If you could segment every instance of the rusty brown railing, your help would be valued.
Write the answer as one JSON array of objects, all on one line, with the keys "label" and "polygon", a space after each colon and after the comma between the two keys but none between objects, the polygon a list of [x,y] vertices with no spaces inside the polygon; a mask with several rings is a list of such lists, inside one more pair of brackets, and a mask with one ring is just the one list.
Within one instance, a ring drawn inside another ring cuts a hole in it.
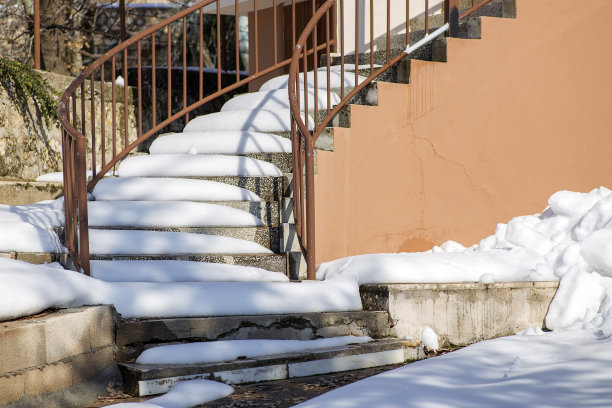
[{"label": "rusty brown railing", "polygon": [[[434,38],[427,36],[432,30],[432,19],[442,13],[444,26],[438,32],[448,31],[447,36],[459,36],[459,20],[465,18],[492,0],[472,0],[468,9],[460,11],[459,0],[444,0],[433,7],[429,0],[397,0],[391,1],[329,0],[320,6],[300,36],[295,47],[289,73],[289,93],[291,109],[294,177],[293,204],[296,232],[306,259],[308,279],[315,279],[316,265],[315,251],[314,158],[314,146],[319,136],[344,106],[372,81],[408,55],[407,50],[392,56],[391,49],[392,34],[391,17],[399,12],[392,7],[402,8],[401,13],[406,16],[402,24],[405,31],[405,47],[409,47],[411,43],[411,13],[416,5],[424,12],[412,19],[415,23],[420,17],[423,33],[427,37],[415,46]],[[336,56],[338,66],[333,67],[340,82],[335,92],[339,93],[340,102],[332,107],[330,103],[332,94],[332,54],[329,46],[322,50],[314,50],[314,58],[309,59],[304,51],[308,43],[317,42],[317,37],[323,31],[327,44],[331,38],[330,23],[335,16],[338,11],[338,42],[339,52]],[[384,40],[382,60],[375,64],[376,43],[380,39]],[[303,112],[309,112],[313,115],[315,126],[311,129],[304,124]],[[374,33],[375,21],[386,21],[385,31],[377,37]],[[352,59],[354,75],[349,72],[345,63],[345,59]],[[354,43],[348,44],[344,39],[353,33],[354,29]],[[327,104],[323,110],[318,107],[321,100],[326,100]],[[362,55],[366,61],[360,65],[359,53],[370,53]],[[304,73],[313,70],[312,80]],[[323,67],[318,66],[320,60],[326,61]],[[359,10],[360,4],[365,4],[365,10]],[[349,5],[353,15],[346,14]],[[346,54],[347,47],[355,47]],[[323,98],[318,97],[320,92],[324,92]],[[364,77],[358,75],[365,70]],[[367,38],[370,44],[363,44]]]},{"label": "rusty brown railing", "polygon": [[[101,178],[109,172],[135,148],[167,126],[180,119],[188,123],[191,112],[209,102],[290,64],[291,58],[280,59],[278,47],[279,25],[277,6],[283,5],[290,12],[291,22],[285,24],[285,30],[290,24],[292,45],[296,37],[296,0],[269,0],[265,3],[273,6],[273,23],[265,26],[257,22],[261,18],[257,0],[204,0],[141,32],[115,47],[93,63],[71,84],[60,99],[59,116],[62,129],[63,151],[65,230],[65,242],[75,267],[89,275],[90,264],[87,201],[87,195]],[[205,37],[204,14],[216,15],[216,48],[217,52],[216,77],[212,85],[216,90],[206,96],[204,92],[203,46]],[[255,61],[250,61],[251,73],[246,79],[240,74],[238,15],[249,12],[255,28],[251,45]],[[198,84],[190,84],[190,88],[198,87],[197,101],[188,104],[187,91],[187,27],[198,29]],[[182,105],[172,107],[172,79],[177,69],[182,77]],[[259,34],[273,39],[273,62],[266,64],[258,60],[259,51],[268,44],[259,39]],[[233,42],[235,49],[235,63],[233,67],[222,66],[222,47],[225,41]],[[221,28],[222,12],[234,15],[235,35],[228,40]],[[151,71],[150,105],[143,106],[144,92],[142,73],[146,64]],[[167,98],[158,98],[156,80],[158,70],[167,71]],[[222,68],[235,70],[234,82],[223,85]],[[166,43],[165,55],[158,55],[162,40]],[[152,112],[150,124],[143,117],[143,112]],[[125,84],[117,84],[116,77],[120,73]],[[129,76],[129,69],[136,70],[135,76]],[[135,124],[130,119],[131,111],[135,116]],[[173,61],[179,60],[179,66],[173,67]],[[158,109],[158,103],[167,106]],[[134,93],[130,97],[130,86]],[[138,101],[134,107],[134,97]],[[330,38],[327,45],[334,41]],[[173,46],[178,40],[179,46]],[[87,172],[91,172],[89,181]]]}]

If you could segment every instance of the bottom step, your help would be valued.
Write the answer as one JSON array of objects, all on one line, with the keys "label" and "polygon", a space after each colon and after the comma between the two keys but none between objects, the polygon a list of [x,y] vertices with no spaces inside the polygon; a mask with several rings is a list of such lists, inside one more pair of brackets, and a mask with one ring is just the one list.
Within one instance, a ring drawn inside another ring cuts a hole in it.
[{"label": "bottom step", "polygon": [[367,368],[398,363],[425,358],[425,354],[419,342],[399,339],[385,339],[366,343],[355,344],[306,352],[271,355],[210,364],[164,365],[147,365],[132,363],[123,363],[119,365],[123,375],[125,391],[130,394],[142,396],[153,395],[166,392],[175,384],[181,381],[196,379],[210,379],[230,384],[241,384],[284,379]]}]

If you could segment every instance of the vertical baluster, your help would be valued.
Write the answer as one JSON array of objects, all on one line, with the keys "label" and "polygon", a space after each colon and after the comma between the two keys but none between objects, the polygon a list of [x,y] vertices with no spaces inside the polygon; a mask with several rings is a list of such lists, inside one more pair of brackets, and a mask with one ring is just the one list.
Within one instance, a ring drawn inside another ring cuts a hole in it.
[{"label": "vertical baluster", "polygon": [[91,116],[91,152],[92,174],[92,178],[94,178],[96,174],[96,143],[95,120],[95,89],[94,77],[93,72],[90,77],[90,92],[91,100],[90,104]]},{"label": "vertical baluster", "polygon": [[101,114],[101,120],[100,118],[101,126],[101,136],[100,140],[101,144],[101,165],[105,166],[106,162],[105,161],[106,137],[105,127],[106,121],[105,98],[105,65],[104,62],[101,66],[100,80],[101,108],[100,110]]},{"label": "vertical baluster", "polygon": [[141,48],[141,43],[140,39],[137,43],[137,83],[138,105],[138,138],[143,135],[142,122],[142,77],[141,73],[142,71]]},{"label": "vertical baluster", "polygon": [[[370,75],[374,74],[373,73],[374,67],[374,18],[373,13],[374,15],[374,9],[373,0],[370,0],[370,7],[369,11],[370,17]],[[357,81],[355,85],[356,87],[357,85]]]},{"label": "vertical baluster", "polygon": [[296,44],[296,19],[295,0],[292,0],[292,46],[295,46]]},{"label": "vertical baluster", "polygon": [[254,8],[254,25],[255,39],[254,43],[255,67],[255,73],[259,72],[258,48],[259,39],[258,24],[258,4],[257,0],[253,0]]},{"label": "vertical baluster", "polygon": [[112,60],[111,67],[112,72],[111,79],[111,89],[112,99],[111,103],[112,113],[112,158],[114,159],[116,156],[116,131],[117,127],[116,118],[117,118],[116,111],[116,77],[115,79],[116,71],[116,58],[117,57],[113,56],[111,62]]},{"label": "vertical baluster", "polygon": [[123,61],[124,85],[123,89],[124,99],[123,111],[124,127],[124,148],[127,148],[129,141],[129,131],[128,98],[128,70],[127,47],[123,52]]},{"label": "vertical baluster", "polygon": [[390,0],[387,0],[387,20],[386,25],[387,23],[386,38],[386,62],[388,63],[391,59],[390,55],[391,39],[391,23],[390,19],[391,7]]},{"label": "vertical baluster", "polygon": [[[220,5],[220,1],[217,1],[217,12],[216,29],[217,45],[216,49],[217,65],[217,83],[218,91],[222,90],[221,89],[221,68],[222,70],[221,61],[221,57],[222,53],[221,46],[221,24]],[[238,14],[238,0],[235,0],[235,13]]]},{"label": "vertical baluster", "polygon": [[238,9],[236,9],[235,18],[235,45],[236,45],[235,49],[236,69],[236,82],[240,81],[240,75],[239,70],[240,72],[239,59],[239,18]]},{"label": "vertical baluster", "polygon": [[328,115],[330,111],[331,97],[331,77],[330,79],[331,71],[331,67],[330,36],[330,19],[329,12],[330,14],[329,8],[326,13],[326,24],[325,28],[326,34],[326,63],[327,67],[326,71],[327,87],[326,98],[327,96],[326,105],[326,111]]},{"label": "vertical baluster", "polygon": [[[318,67],[319,65],[317,49],[318,45],[317,31],[318,29],[318,22],[316,22],[314,27],[313,34],[313,68],[314,82],[313,86],[314,102],[314,120],[316,124],[318,121]],[[316,1],[312,0],[312,15],[316,14]],[[305,111],[305,122],[308,127],[308,113],[309,112]],[[304,74],[307,75],[307,70]],[[307,91],[307,88],[304,89]]]},{"label": "vertical baluster", "polygon": [[276,65],[278,61],[278,57],[277,30],[277,0],[273,0],[273,32],[274,54],[274,65]]},{"label": "vertical baluster", "polygon": [[199,71],[199,99],[201,100],[203,97],[203,39],[203,8],[200,8],[199,13]]},{"label": "vertical baluster", "polygon": [[[182,77],[183,97],[183,109],[187,109],[187,38],[186,40],[187,32],[186,27],[187,19],[187,15],[183,19],[183,37],[182,46],[183,59],[182,57],[183,63],[183,73]],[[189,123],[189,114],[185,112],[185,124]]]},{"label": "vertical baluster", "polygon": [[427,0],[425,0],[425,34],[428,34],[429,32],[429,1]]},{"label": "vertical baluster", "polygon": [[409,13],[410,7],[410,0],[406,0],[406,46],[408,47],[410,44],[410,11]]},{"label": "vertical baluster", "polygon": [[167,26],[167,44],[168,42],[167,49],[167,118],[170,118],[172,115],[172,110],[171,97],[172,93],[171,78],[172,78],[171,69],[172,64],[171,59],[171,22]]},{"label": "vertical baluster", "polygon": [[152,129],[156,126],[156,71],[156,33],[153,33],[151,38],[152,50],[152,58],[151,56],[152,64],[152,96]]},{"label": "vertical baluster", "polygon": [[340,0],[340,20],[341,28],[340,26],[341,56],[340,62],[341,68],[341,98],[344,98],[345,94],[344,91],[345,85],[344,87],[345,65],[344,60],[345,54],[344,31],[344,0]]}]

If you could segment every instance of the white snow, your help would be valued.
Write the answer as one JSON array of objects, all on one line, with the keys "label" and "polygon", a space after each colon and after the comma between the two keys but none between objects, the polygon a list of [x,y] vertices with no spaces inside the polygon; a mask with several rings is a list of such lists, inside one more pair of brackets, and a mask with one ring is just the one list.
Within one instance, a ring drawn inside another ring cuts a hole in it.
[{"label": "white snow", "polygon": [[217,236],[193,233],[139,230],[106,230],[90,229],[89,233],[90,245],[90,254],[95,255],[188,255],[213,254],[273,254],[270,250],[254,242],[223,236]]},{"label": "white snow", "polygon": [[51,173],[46,173],[38,176],[35,180],[35,181],[40,182],[46,182],[63,183],[63,172],[53,172]]},{"label": "white snow", "polygon": [[164,177],[157,178],[153,177],[123,177],[119,178],[110,178],[99,180],[92,193],[96,200],[151,201],[157,200],[162,201],[250,201],[258,202],[262,199],[254,193],[246,189],[215,181]]},{"label": "white snow", "polygon": [[371,337],[345,336],[310,340],[222,340],[211,342],[201,342],[160,346],[145,350],[135,361],[139,364],[200,364],[230,361],[242,356],[249,358],[288,353],[303,352],[344,346],[350,344],[371,342]]},{"label": "white snow", "polygon": [[[224,111],[196,117],[187,124],[183,130],[185,132],[222,131],[245,131],[268,132],[289,132],[291,128],[290,116],[291,114],[289,109],[260,110],[243,109]],[[315,121],[308,114],[308,125],[311,130]]]},{"label": "white snow", "polygon": [[122,408],[189,408],[230,395],[234,391],[231,386],[214,381],[198,379],[181,382],[174,385],[169,392],[161,396],[147,400],[146,402],[134,403],[122,403],[110,405],[109,407]]},{"label": "white snow", "polygon": [[156,318],[300,313],[332,312],[362,310],[358,286],[351,282],[210,282],[151,283],[143,282],[106,282],[72,271],[60,269],[59,265],[34,265],[19,261],[0,258],[0,321],[34,314],[51,307],[75,307],[85,305],[112,304],[124,318]]},{"label": "white snow", "polygon": [[65,249],[53,229],[63,225],[64,219],[62,208],[64,201],[60,199],[28,205],[0,205],[0,252],[41,252],[64,253]]},{"label": "white snow", "polygon": [[[288,88],[288,79],[289,75],[283,75],[271,79],[264,83],[258,91],[264,91],[275,90],[284,88]],[[343,78],[340,71],[330,71],[330,89],[336,89],[341,88]],[[327,72],[321,69],[317,70],[317,88],[322,89],[327,89]],[[344,87],[355,87],[355,76],[354,72],[344,72]],[[313,71],[309,71],[306,79],[309,90],[314,89],[314,82],[315,76]],[[300,89],[304,89],[304,78],[303,73],[299,73],[299,83]],[[358,83],[365,81],[366,77],[358,76]]]},{"label": "white snow", "polygon": [[439,348],[439,344],[438,337],[434,330],[428,326],[423,328],[421,336],[422,344],[426,347],[436,352]]},{"label": "white snow", "polygon": [[121,162],[118,171],[120,177],[202,177],[225,176],[250,176],[254,177],[281,176],[282,172],[272,163],[241,156],[209,155],[181,154],[157,154],[153,155],[142,155],[130,157]]},{"label": "white snow", "polygon": [[272,272],[260,268],[226,264],[189,261],[163,260],[93,260],[91,264],[91,276],[101,280],[113,282],[203,282],[222,281],[229,282],[236,281],[269,282],[275,281],[280,282],[285,282],[289,280],[287,276],[279,272]]},{"label": "white snow", "polygon": [[[287,88],[272,90],[249,93],[238,95],[226,102],[221,109],[222,113],[224,111],[248,109],[263,109],[267,110],[286,109],[290,108],[288,92]],[[317,92],[318,104],[318,109],[327,109],[327,92]],[[309,109],[314,109],[315,94],[311,88],[307,93]],[[336,105],[340,102],[340,97],[336,94],[332,92],[330,95],[330,108]],[[300,105],[303,111],[305,98],[304,92],[302,89],[298,96],[301,103]]]},{"label": "white snow", "polygon": [[266,133],[243,131],[212,131],[208,132],[171,133],[157,138],[151,145],[149,149],[151,154],[157,154],[170,153],[177,154],[181,153],[204,154],[238,154],[261,153],[290,153],[292,150],[292,145],[290,139]]},{"label": "white snow", "polygon": [[452,353],[431,359],[421,361],[344,386],[296,406],[300,408],[354,408],[361,407],[408,408],[471,408],[548,407],[563,408],[586,407],[610,407],[612,403],[612,339],[602,337],[599,332],[582,330],[557,333],[553,332],[535,336],[528,335],[507,337],[478,343]]},{"label": "white snow", "polygon": [[247,212],[225,206],[207,203],[171,201],[90,201],[88,205],[89,226],[142,227],[157,228],[170,227],[235,226],[263,226],[261,219]]}]

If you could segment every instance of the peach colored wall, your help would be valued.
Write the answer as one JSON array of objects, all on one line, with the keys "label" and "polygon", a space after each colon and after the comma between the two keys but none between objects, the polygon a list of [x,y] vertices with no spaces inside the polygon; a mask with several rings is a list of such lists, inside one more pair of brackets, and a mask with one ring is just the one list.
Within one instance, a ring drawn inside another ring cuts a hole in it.
[{"label": "peach colored wall", "polygon": [[379,107],[352,106],[351,129],[335,129],[335,152],[319,152],[316,192],[317,263],[355,254],[383,252],[420,251],[450,239],[469,245],[492,233],[499,222],[506,222],[515,216],[541,212],[550,194],[561,189],[587,191],[601,185],[612,187],[612,32],[612,0],[588,0],[577,7],[574,0],[518,0],[517,20],[484,18],[482,40],[448,39],[448,63],[413,61],[411,85],[379,83]]}]

